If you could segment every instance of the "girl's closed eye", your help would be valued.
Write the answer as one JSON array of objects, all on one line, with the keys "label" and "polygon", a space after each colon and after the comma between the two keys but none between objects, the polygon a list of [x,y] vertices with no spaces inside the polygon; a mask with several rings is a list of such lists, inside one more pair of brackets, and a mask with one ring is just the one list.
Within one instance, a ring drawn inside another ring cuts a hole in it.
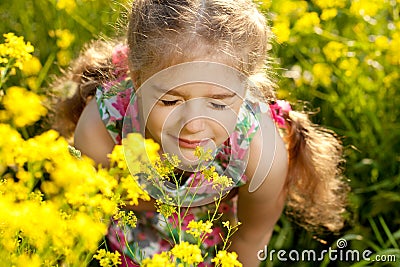
[{"label": "girl's closed eye", "polygon": [[173,106],[177,104],[178,104],[179,100],[160,100],[164,106]]},{"label": "girl's closed eye", "polygon": [[219,110],[223,110],[227,108],[229,106],[225,104],[214,103],[212,102],[210,103],[212,107],[213,108]]}]

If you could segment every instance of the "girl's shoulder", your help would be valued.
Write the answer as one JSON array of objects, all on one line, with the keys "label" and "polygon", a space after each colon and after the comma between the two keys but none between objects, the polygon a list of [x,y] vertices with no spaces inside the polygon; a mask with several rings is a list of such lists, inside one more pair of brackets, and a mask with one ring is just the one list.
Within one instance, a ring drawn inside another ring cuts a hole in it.
[{"label": "girl's shoulder", "polygon": [[130,102],[131,96],[134,92],[133,83],[129,77],[125,76],[126,77],[120,77],[119,79],[107,82],[98,87],[96,91],[95,97],[98,107],[101,119],[105,125],[112,138],[116,144],[120,144],[121,140],[121,134],[124,116],[128,106]]}]

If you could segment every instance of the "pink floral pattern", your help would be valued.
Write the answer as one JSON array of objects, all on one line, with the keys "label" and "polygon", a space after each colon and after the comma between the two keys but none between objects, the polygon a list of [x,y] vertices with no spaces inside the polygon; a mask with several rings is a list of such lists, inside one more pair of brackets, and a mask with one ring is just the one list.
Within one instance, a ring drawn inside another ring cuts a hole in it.
[{"label": "pink floral pattern", "polygon": [[270,107],[271,117],[272,115],[273,120],[277,123],[279,127],[284,128],[286,128],[286,123],[285,116],[287,116],[292,109],[291,108],[291,104],[290,106],[289,102],[282,100],[278,100],[274,103],[269,105]]}]

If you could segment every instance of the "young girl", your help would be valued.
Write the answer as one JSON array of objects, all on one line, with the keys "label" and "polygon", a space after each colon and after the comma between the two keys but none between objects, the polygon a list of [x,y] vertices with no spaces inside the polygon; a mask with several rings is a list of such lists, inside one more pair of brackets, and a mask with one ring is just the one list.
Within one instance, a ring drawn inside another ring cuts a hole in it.
[{"label": "young girl", "polygon": [[[250,0],[192,0],[180,1],[135,0],[130,15],[127,37],[128,48],[123,43],[98,41],[91,44],[74,63],[70,71],[61,81],[62,85],[71,80],[77,85],[76,94],[58,105],[58,129],[66,135],[73,133],[75,146],[98,163],[108,165],[107,156],[116,144],[121,142],[124,117],[128,109],[131,116],[137,118],[129,131],[140,132],[147,138],[151,138],[160,144],[163,152],[174,151],[188,167],[194,160],[192,154],[197,146],[214,149],[215,154],[213,164],[221,174],[229,174],[235,183],[222,205],[226,214],[235,216],[242,224],[234,235],[229,249],[237,252],[244,266],[258,266],[257,252],[269,242],[273,229],[285,205],[288,212],[302,225],[337,231],[342,227],[346,187],[340,178],[341,146],[331,133],[312,124],[305,114],[292,111],[289,104],[275,99],[273,84],[268,76],[268,40],[271,36],[264,17]],[[162,227],[151,200],[132,207],[138,219],[138,226],[131,229],[127,236],[133,255],[120,240],[118,225],[111,225],[108,237],[109,247],[124,254],[123,265],[132,266],[139,261],[141,250],[146,258],[170,248],[171,238],[166,227]],[[200,199],[196,199],[187,217],[198,220],[204,217],[211,206]],[[221,242],[220,233],[224,227],[217,228],[202,245],[211,259],[215,246]]]}]

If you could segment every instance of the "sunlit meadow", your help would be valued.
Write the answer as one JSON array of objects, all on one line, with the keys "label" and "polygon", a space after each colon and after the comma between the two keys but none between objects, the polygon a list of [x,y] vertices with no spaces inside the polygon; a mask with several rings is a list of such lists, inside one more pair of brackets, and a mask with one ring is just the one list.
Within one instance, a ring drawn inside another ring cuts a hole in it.
[{"label": "sunlit meadow", "polygon": [[[124,164],[121,147],[117,147],[111,157],[111,169],[95,168],[90,160],[81,156],[49,126],[51,79],[67,66],[87,41],[101,37],[114,37],[123,34],[125,22],[124,12],[127,1],[85,0],[17,0],[0,2],[0,137],[0,207],[0,266],[49,266],[81,266],[88,263],[94,258],[103,266],[114,266],[120,263],[118,255],[98,249],[112,216],[130,224],[135,224],[134,214],[120,213],[118,208],[125,202],[136,204],[139,198],[148,199],[147,195],[139,188]],[[281,217],[269,246],[272,249],[319,249],[335,248],[338,237],[348,239],[348,249],[371,249],[375,255],[395,254],[399,265],[400,215],[400,124],[399,120],[400,54],[400,0],[381,0],[335,1],[320,0],[302,1],[286,0],[268,1],[256,1],[269,20],[275,37],[270,50],[279,87],[278,96],[288,100],[299,109],[315,113],[313,120],[335,131],[343,142],[346,162],[343,167],[352,189],[350,196],[345,229],[339,233],[309,233],[300,228],[286,216]],[[189,266],[201,262],[203,256],[196,245],[182,243],[173,250],[142,261],[144,266],[175,266],[178,258]],[[383,263],[330,261],[327,257],[321,262],[292,262],[291,266],[382,266]],[[237,266],[236,255],[221,250],[213,261],[221,266]],[[210,229],[210,222],[193,222],[189,231],[200,240]],[[286,263],[276,260],[263,262],[263,266],[282,266]],[[157,207],[167,216],[172,211],[170,206]],[[227,228],[234,232],[237,227],[227,224]],[[392,262],[386,266],[397,266]]]}]

